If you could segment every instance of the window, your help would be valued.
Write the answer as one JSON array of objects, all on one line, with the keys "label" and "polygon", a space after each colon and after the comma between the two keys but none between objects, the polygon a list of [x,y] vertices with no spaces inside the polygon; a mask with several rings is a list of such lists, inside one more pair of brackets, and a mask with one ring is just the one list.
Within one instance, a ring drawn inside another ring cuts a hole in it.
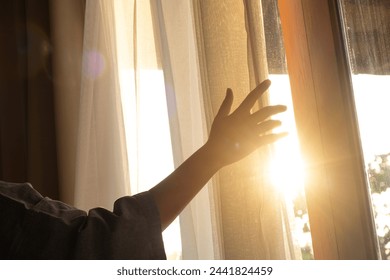
[{"label": "window", "polygon": [[364,165],[356,119],[355,108],[349,76],[349,70],[342,35],[342,28],[338,11],[338,1],[314,1],[304,0],[298,1],[280,0],[279,5],[289,73],[291,83],[294,108],[302,154],[307,167],[305,186],[313,244],[314,255],[316,259],[378,259],[377,241],[371,206],[365,173]]},{"label": "window", "polygon": [[390,104],[389,90],[390,86],[390,38],[390,1],[376,0],[341,0],[340,5],[345,33],[345,37],[350,65],[350,70],[362,144],[366,170],[368,177],[373,208],[382,259],[390,259],[390,137],[390,131],[386,128],[390,117],[390,112],[388,108]]}]

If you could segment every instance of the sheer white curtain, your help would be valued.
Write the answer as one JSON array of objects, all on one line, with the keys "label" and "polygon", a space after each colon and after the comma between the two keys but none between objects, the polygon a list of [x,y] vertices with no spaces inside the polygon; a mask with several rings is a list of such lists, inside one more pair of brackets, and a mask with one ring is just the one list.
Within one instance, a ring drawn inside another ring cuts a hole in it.
[{"label": "sheer white curtain", "polygon": [[84,209],[101,206],[111,209],[114,201],[118,198],[129,193],[129,181],[125,137],[125,131],[122,110],[122,102],[119,83],[117,48],[117,42],[115,38],[114,9],[111,1],[87,1],[84,26],[83,54],[80,99],[79,126],[77,149],[75,191],[75,205]]},{"label": "sheer white curtain", "polygon": [[[158,39],[155,31],[150,1],[122,1],[114,1],[115,15],[116,36],[118,51],[118,65],[126,133],[130,178],[130,188],[132,194],[147,190],[152,187],[173,171],[174,167],[171,142],[168,111],[165,89],[164,75],[161,64],[161,58]],[[178,219],[163,233],[167,257],[173,259],[181,258],[180,233]]]},{"label": "sheer white curtain", "polygon": [[[203,95],[201,89],[201,85],[194,24],[192,8],[192,1],[186,0],[180,1],[160,0],[152,0],[152,10],[155,21],[155,28],[158,39],[157,46],[161,52],[162,66],[164,73],[173,151],[175,167],[177,167],[207,140],[207,125],[205,116]],[[216,208],[217,206],[213,190],[214,182],[210,181],[183,212],[180,216],[180,224],[182,244],[182,254],[184,259],[220,259],[223,255]]]},{"label": "sheer white curtain", "polygon": [[[205,142],[214,115],[222,100],[227,87],[233,88],[236,105],[257,84],[267,76],[264,43],[262,34],[260,1],[256,5],[250,1],[150,0],[124,0],[110,1],[86,0],[86,7],[82,48],[82,67],[72,75],[81,77],[72,89],[67,88],[64,92],[76,89],[79,83],[79,100],[73,99],[73,105],[79,108],[75,117],[59,123],[63,128],[70,121],[75,148],[65,141],[59,148],[65,156],[69,150],[74,156],[67,159],[62,178],[69,181],[69,174],[74,176],[74,191],[67,191],[67,201],[85,209],[101,206],[111,209],[113,201],[122,195],[133,194],[150,188],[162,179]],[[270,152],[266,149],[240,163],[223,169],[198,195],[180,216],[180,227],[182,248],[176,247],[176,243],[168,244],[173,240],[180,240],[177,220],[165,240],[174,258],[180,257],[180,250],[184,259],[281,259],[293,257],[288,229],[283,219],[283,201],[265,180],[262,172],[265,156]],[[60,81],[73,65],[66,65],[56,75]],[[80,55],[80,44],[75,44],[73,56]],[[59,8],[61,1],[55,1],[59,18]],[[63,61],[64,56],[56,58],[57,63]],[[56,106],[61,107],[62,103],[58,101]]]}]

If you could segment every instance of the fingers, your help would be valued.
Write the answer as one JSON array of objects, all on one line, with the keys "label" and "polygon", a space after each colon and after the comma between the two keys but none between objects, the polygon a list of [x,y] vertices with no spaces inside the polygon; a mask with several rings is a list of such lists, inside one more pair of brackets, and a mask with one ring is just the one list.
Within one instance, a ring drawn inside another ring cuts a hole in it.
[{"label": "fingers", "polygon": [[233,93],[231,89],[229,87],[226,92],[226,94],[225,98],[222,103],[217,114],[216,118],[227,116],[229,115],[233,102]]},{"label": "fingers", "polygon": [[258,147],[274,143],[275,142],[282,138],[286,137],[289,134],[286,132],[281,133],[269,134],[260,137],[260,141],[258,143]]},{"label": "fingers", "polygon": [[237,110],[241,111],[245,111],[249,112],[256,102],[269,87],[271,85],[271,81],[269,80],[265,80],[258,86],[253,90],[251,91],[238,108]]},{"label": "fingers", "polygon": [[256,129],[256,133],[257,135],[261,135],[280,126],[281,125],[281,121],[277,120],[270,120],[263,122],[258,125],[257,125]]},{"label": "fingers", "polygon": [[259,123],[276,114],[278,114],[286,111],[287,109],[287,107],[283,105],[277,105],[273,106],[268,106],[263,108],[256,112],[251,115],[251,119],[256,123]]}]

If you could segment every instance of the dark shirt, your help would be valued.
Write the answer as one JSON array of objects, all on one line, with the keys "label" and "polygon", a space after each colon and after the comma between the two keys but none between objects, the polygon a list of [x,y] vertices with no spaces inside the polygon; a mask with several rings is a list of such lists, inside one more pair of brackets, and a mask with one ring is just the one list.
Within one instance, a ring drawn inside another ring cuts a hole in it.
[{"label": "dark shirt", "polygon": [[27,183],[23,184],[8,183],[0,181],[0,259],[166,259],[162,238],[161,224],[157,207],[150,193],[146,192],[131,196],[122,197],[116,201],[112,212],[102,208],[91,209],[88,213],[58,201],[43,197]]}]

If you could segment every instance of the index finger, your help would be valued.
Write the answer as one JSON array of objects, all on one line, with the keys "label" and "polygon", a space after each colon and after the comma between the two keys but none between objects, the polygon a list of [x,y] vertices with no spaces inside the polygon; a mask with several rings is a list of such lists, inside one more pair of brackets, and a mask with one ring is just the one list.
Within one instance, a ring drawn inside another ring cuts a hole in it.
[{"label": "index finger", "polygon": [[264,81],[248,94],[248,95],[240,105],[237,109],[238,110],[246,111],[250,111],[256,102],[269,87],[271,85],[271,81],[267,79],[267,80]]}]

